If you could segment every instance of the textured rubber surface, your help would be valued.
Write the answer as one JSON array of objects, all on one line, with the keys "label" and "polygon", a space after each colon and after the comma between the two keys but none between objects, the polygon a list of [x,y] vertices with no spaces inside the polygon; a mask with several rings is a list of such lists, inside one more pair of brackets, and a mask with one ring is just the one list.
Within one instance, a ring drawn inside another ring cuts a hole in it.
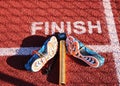
[{"label": "textured rubber surface", "polygon": [[[90,85],[95,86],[104,85],[115,86],[120,83],[120,60],[120,48],[119,44],[120,40],[120,9],[120,2],[117,0],[60,0],[42,0],[38,1],[28,0],[23,0],[19,1],[15,0],[2,0],[0,3],[0,60],[1,64],[0,69],[0,84],[3,86],[25,85],[26,86],[54,86],[58,85],[59,73],[59,63],[58,58],[51,71],[50,71],[48,75],[44,75],[45,68],[51,63],[53,59],[40,71],[36,73],[25,71],[24,65],[28,60],[31,56],[32,51],[41,46],[45,41],[54,31],[54,26],[55,22],[60,26],[62,21],[64,25],[64,29],[56,28],[55,32],[65,31],[67,35],[71,35],[75,37],[81,41],[81,42],[90,47],[101,55],[106,59],[105,64],[101,67],[97,69],[89,67],[83,62],[77,59],[67,55],[66,64],[66,76],[67,80],[66,85],[69,86],[79,86],[84,85],[82,86]],[[36,32],[34,35],[33,26],[34,22],[40,22],[44,23],[35,27],[41,27],[41,30],[36,30]],[[59,55],[57,52],[56,59]],[[98,27],[92,27],[96,25]],[[47,29],[48,27],[49,25],[49,29]],[[98,30],[99,27],[99,32]],[[92,29],[92,34],[91,32]]]}]

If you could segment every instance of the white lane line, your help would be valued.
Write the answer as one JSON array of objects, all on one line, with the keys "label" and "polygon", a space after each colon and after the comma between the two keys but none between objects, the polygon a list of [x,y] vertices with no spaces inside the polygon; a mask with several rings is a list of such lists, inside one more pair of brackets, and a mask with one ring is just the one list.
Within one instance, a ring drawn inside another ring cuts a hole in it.
[{"label": "white lane line", "polygon": [[119,42],[117,33],[114,19],[111,7],[110,0],[103,0],[103,5],[105,10],[104,11],[107,23],[107,26],[109,34],[111,45],[118,45],[119,47]]},{"label": "white lane line", "polygon": [[100,52],[104,53],[108,52],[112,52],[112,49],[113,47],[109,45],[87,45],[89,48],[94,50],[94,51],[99,53]]},{"label": "white lane line", "polygon": [[[20,47],[22,48],[18,47],[16,48],[0,48],[0,56],[6,56],[19,55],[31,55],[33,50],[39,49],[41,47]],[[86,45],[95,51],[98,52],[104,52],[102,53],[107,52],[112,52],[112,48],[114,48],[109,45]]]},{"label": "white lane line", "polygon": [[0,56],[6,56],[19,55],[31,55],[33,50],[35,50],[41,47],[20,47],[22,48],[16,47],[18,48],[0,48]]},{"label": "white lane line", "polygon": [[103,0],[104,11],[107,23],[107,26],[108,30],[111,43],[113,54],[114,59],[115,63],[116,71],[118,79],[119,84],[120,82],[120,50],[118,37],[117,33],[114,19],[112,10],[110,0]]}]

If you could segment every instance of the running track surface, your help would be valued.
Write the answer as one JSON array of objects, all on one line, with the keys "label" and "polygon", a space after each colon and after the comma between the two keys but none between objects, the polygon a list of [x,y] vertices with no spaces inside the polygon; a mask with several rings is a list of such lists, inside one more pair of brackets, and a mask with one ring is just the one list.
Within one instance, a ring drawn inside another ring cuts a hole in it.
[{"label": "running track surface", "polygon": [[[31,56],[32,51],[36,49],[41,47],[44,42],[52,33],[51,27],[49,27],[49,32],[44,29],[44,23],[41,27],[43,28],[41,30],[37,30],[33,36],[32,33],[32,26],[33,22],[49,22],[49,25],[51,25],[51,22],[56,22],[59,26],[61,21],[64,22],[69,22],[73,23],[77,21],[82,21],[84,29],[87,29],[83,34],[79,34],[75,33],[75,26],[71,25],[71,33],[70,30],[65,29],[65,32],[69,35],[71,35],[77,38],[82,42],[106,58],[105,63],[102,67],[96,69],[88,66],[83,62],[71,56],[66,55],[66,86],[100,86],[98,85],[118,86],[120,82],[120,48],[119,44],[120,40],[120,13],[120,1],[116,0],[79,0],[48,0],[34,1],[30,0],[26,1],[24,0],[18,1],[12,0],[14,1],[0,1],[0,84],[3,86],[12,86],[16,85],[25,86],[54,86],[58,85],[59,63],[58,59],[49,73],[47,76],[44,72],[45,68],[50,64],[51,64],[52,60],[40,71],[36,73],[30,72],[25,70],[24,65]],[[94,28],[92,35],[89,32],[89,27],[88,22],[92,22],[92,25],[96,25],[99,20],[100,26],[102,32],[98,34],[98,27]],[[56,57],[58,58],[59,54],[57,52]],[[60,32],[57,29],[56,32]]]}]

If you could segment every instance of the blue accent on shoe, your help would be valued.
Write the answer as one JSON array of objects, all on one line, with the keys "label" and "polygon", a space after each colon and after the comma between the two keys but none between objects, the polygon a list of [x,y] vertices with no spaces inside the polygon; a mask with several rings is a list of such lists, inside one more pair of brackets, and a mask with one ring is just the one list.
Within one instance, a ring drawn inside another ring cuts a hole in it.
[{"label": "blue accent on shoe", "polygon": [[99,62],[99,67],[103,65],[104,64],[105,58],[101,56],[97,53],[90,49],[84,46],[80,51],[80,53],[84,56],[92,56],[96,58]]},{"label": "blue accent on shoe", "polygon": [[[32,71],[31,66],[34,61],[39,58],[41,58],[36,54],[34,54],[28,61],[25,65],[25,67],[28,71]],[[46,53],[47,45],[47,44],[50,39],[49,39],[45,41],[43,45],[40,49],[41,50],[36,51],[41,54]]]},{"label": "blue accent on shoe", "polygon": [[[83,43],[78,40],[80,47],[81,48],[85,46]],[[76,40],[77,40],[77,39],[76,38]]]},{"label": "blue accent on shoe", "polygon": [[[34,70],[34,65],[32,64],[36,61],[40,62],[38,61],[40,60],[41,61],[42,58],[41,57],[45,58],[46,59],[46,56],[47,58],[47,60],[51,60],[49,59],[53,58],[54,55],[51,57],[50,58],[48,53],[49,51],[50,53],[50,49],[48,52],[49,46],[48,43],[50,40],[52,40],[51,42],[52,44],[52,41],[55,39],[53,38],[54,39],[50,39],[52,38],[52,37],[46,40],[40,49],[31,57],[25,65],[26,70],[36,72],[40,70],[42,65],[43,67],[44,65],[45,64],[47,61],[45,61],[45,63],[43,62],[44,64],[40,65],[38,66],[38,70]],[[55,37],[56,38],[55,41],[57,44],[55,47],[56,47],[55,50],[56,50],[55,53],[57,52],[57,47],[58,45],[57,38],[54,36],[53,37]],[[47,56],[45,55],[47,55],[49,56]],[[39,68],[40,68],[40,69],[39,70]],[[47,48],[47,47],[48,47],[48,48]]]},{"label": "blue accent on shoe", "polygon": [[68,52],[73,56],[82,60],[89,65],[96,68],[102,66],[104,64],[105,60],[105,58],[101,56],[97,53],[87,47],[80,41],[72,36],[69,36],[66,41],[67,43],[66,44]]},{"label": "blue accent on shoe", "polygon": [[45,41],[43,45],[40,49],[39,51],[38,49],[38,53],[43,54],[41,53],[46,53],[47,51],[46,52],[47,46],[47,44],[50,39],[49,37],[49,39]]},{"label": "blue accent on shoe", "polygon": [[99,54],[88,48],[81,42],[77,39],[75,37],[75,41],[76,39],[79,43],[81,49],[82,48],[80,51],[80,53],[84,56],[92,56],[96,58],[99,62],[99,67],[103,65],[105,61],[105,58],[99,55]]},{"label": "blue accent on shoe", "polygon": [[32,63],[37,59],[40,57],[36,54],[34,54],[28,61],[25,65],[25,68],[30,71],[32,71],[31,68]]}]

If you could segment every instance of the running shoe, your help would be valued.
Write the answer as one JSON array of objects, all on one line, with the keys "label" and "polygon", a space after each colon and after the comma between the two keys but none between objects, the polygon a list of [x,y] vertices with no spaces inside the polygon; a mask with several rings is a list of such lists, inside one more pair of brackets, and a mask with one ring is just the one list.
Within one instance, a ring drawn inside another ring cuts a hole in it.
[{"label": "running shoe", "polygon": [[68,53],[73,56],[79,59],[80,59],[86,63],[90,66],[96,68],[97,68],[103,65],[105,60],[105,58],[101,56],[97,53],[87,47],[81,42],[77,39],[72,36],[68,36],[66,40],[66,45]]},{"label": "running shoe", "polygon": [[50,37],[47,41],[46,40],[42,47],[38,50],[37,51],[36,53],[35,50],[33,55],[28,61],[25,65],[25,67],[28,71],[37,72],[51,59],[56,55],[57,50],[58,46],[58,42],[56,37],[54,36]]}]

